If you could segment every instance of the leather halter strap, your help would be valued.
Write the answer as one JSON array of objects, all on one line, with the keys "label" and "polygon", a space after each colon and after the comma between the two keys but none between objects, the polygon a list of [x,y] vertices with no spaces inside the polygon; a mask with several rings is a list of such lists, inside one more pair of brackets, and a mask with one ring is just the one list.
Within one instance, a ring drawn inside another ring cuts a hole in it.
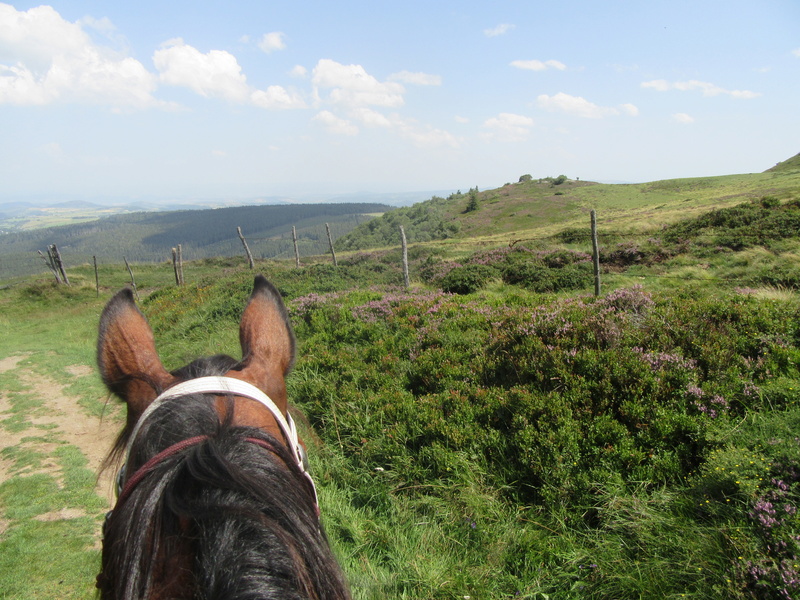
[{"label": "leather halter strap", "polygon": [[[167,400],[180,396],[192,394],[223,394],[244,397],[257,401],[266,407],[272,414],[279,426],[300,469],[311,484],[314,494],[315,504],[318,504],[316,488],[309,472],[305,452],[299,441],[296,426],[292,418],[288,413],[284,416],[278,407],[265,393],[255,386],[245,381],[229,377],[209,376],[184,381],[168,389],[157,397],[147,408],[138,419],[131,433],[126,448],[125,457],[125,466],[129,462],[132,446],[144,421],[160,406]],[[196,444],[204,440],[192,438]]]}]

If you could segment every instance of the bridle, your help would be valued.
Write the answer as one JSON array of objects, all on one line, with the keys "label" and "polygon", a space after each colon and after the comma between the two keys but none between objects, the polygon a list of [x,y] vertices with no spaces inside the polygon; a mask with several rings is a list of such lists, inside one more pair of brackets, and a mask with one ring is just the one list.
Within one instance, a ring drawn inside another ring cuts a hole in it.
[{"label": "bridle", "polygon": [[[316,488],[308,469],[308,461],[306,453],[299,441],[295,423],[290,414],[285,416],[270,398],[262,391],[255,386],[245,381],[229,377],[209,376],[189,380],[178,384],[168,389],[157,397],[139,417],[129,437],[125,452],[125,462],[121,468],[117,478],[117,507],[124,502],[135,487],[155,466],[168,457],[207,440],[209,436],[203,435],[192,437],[172,445],[154,456],[138,469],[130,478],[126,478],[126,468],[130,460],[131,449],[143,423],[167,400],[180,396],[191,394],[223,394],[248,398],[259,402],[269,410],[278,424],[301,471],[311,485],[316,509],[319,513]],[[261,439],[249,437],[244,439],[271,451],[273,446]]]}]

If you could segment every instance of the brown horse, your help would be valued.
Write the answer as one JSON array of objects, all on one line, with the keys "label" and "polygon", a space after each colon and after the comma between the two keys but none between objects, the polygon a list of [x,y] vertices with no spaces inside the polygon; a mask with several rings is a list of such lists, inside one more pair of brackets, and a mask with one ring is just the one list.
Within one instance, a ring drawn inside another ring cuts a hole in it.
[{"label": "brown horse", "polygon": [[105,385],[127,404],[127,423],[113,451],[126,457],[120,474],[117,503],[105,522],[101,572],[96,580],[103,599],[331,599],[349,599],[346,582],[331,552],[320,523],[315,489],[306,467],[305,453],[288,412],[285,378],[294,363],[295,341],[287,313],[276,287],[258,275],[240,323],[241,361],[222,355],[201,359],[174,371],[167,371],[158,357],[151,328],[135,305],[130,290],[120,291],[104,308],[99,327],[98,364]]}]

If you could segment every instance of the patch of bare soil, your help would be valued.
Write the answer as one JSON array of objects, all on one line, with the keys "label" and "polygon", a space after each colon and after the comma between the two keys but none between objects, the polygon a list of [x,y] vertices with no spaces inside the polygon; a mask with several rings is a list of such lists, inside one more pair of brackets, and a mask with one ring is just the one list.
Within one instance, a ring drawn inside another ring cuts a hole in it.
[{"label": "patch of bare soil", "polygon": [[[34,425],[52,426],[59,438],[79,449],[87,459],[89,468],[98,473],[105,457],[112,446],[121,426],[113,416],[102,419],[87,414],[79,405],[76,399],[64,393],[64,386],[57,382],[24,369],[18,369],[17,365],[25,357],[15,356],[0,360],[0,372],[17,369],[20,380],[34,394],[44,400],[48,414],[35,416],[29,420]],[[24,439],[43,433],[39,428],[29,429],[13,433],[0,429],[0,449],[8,447],[29,446],[48,456],[57,446]],[[95,490],[100,496],[108,499],[110,505],[113,501],[113,472],[107,470],[100,474]],[[55,476],[60,476],[60,468],[54,459],[46,459],[37,470],[26,470],[18,475],[46,472]],[[0,484],[11,476],[9,461],[3,461],[0,457]],[[13,408],[8,398],[0,393],[0,419]],[[92,373],[91,367],[75,366],[67,370],[75,376],[83,376]]]},{"label": "patch of bare soil", "polygon": [[6,372],[15,369],[19,363],[26,357],[23,355],[18,355],[0,359],[0,373]]}]

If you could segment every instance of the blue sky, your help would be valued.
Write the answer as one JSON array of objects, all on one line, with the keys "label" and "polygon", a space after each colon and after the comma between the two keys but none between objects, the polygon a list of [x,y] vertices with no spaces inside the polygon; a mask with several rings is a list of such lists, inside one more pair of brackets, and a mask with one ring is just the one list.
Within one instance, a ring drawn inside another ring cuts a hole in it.
[{"label": "blue sky", "polygon": [[800,4],[797,0],[503,1],[243,1],[237,2],[56,0],[46,6],[32,2],[0,3],[0,203],[36,197],[103,199],[163,198],[168,199],[332,195],[358,191],[399,192],[497,187],[529,173],[536,177],[562,174],[592,180],[628,182],[761,171],[800,151]]}]

